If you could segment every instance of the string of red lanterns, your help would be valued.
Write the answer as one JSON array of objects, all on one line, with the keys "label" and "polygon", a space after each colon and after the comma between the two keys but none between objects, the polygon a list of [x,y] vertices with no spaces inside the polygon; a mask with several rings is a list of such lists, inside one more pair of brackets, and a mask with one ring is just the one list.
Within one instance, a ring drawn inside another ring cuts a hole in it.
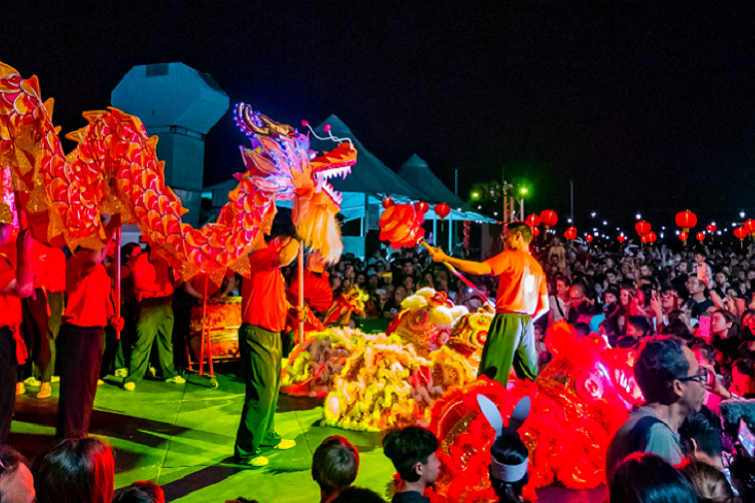
[{"label": "string of red lanterns", "polygon": [[[539,215],[535,213],[528,215],[525,221],[532,229],[532,235],[536,238],[541,232],[539,228],[541,224],[548,228],[557,226],[558,216],[555,211],[547,209],[542,211]],[[697,225],[698,221],[695,213],[689,210],[678,212],[675,218],[675,223],[682,230],[677,233],[678,237],[685,245],[690,235],[690,230]],[[635,223],[635,229],[640,237],[642,243],[655,243],[659,237],[652,231],[652,225],[643,219]],[[748,219],[740,226],[733,229],[734,236],[739,239],[742,245],[745,238],[749,235],[755,240],[755,219]],[[451,214],[451,208],[447,203],[439,203],[434,206],[434,212],[442,221]],[[700,231],[695,234],[696,239],[703,243],[707,233],[711,235],[711,240],[718,229],[714,222],[706,226],[705,231]],[[571,242],[578,237],[578,229],[572,225],[564,233],[564,237]],[[413,206],[418,213],[425,214],[429,209],[429,204],[423,201],[417,201]],[[469,230],[471,222],[465,220],[463,230],[465,247],[469,247]],[[383,208],[387,209],[396,204],[391,197],[387,196],[382,201]],[[622,244],[626,242],[628,237],[622,233],[617,236],[617,241]],[[594,239],[593,235],[587,235],[584,240],[590,244]]]}]

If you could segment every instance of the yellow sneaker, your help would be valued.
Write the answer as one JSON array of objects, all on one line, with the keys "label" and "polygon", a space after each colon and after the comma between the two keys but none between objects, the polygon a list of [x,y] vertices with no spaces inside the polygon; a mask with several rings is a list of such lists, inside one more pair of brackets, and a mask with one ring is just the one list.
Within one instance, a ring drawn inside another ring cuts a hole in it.
[{"label": "yellow sneaker", "polygon": [[43,399],[50,398],[52,393],[51,392],[51,388],[50,383],[42,382],[41,384],[40,391],[37,393],[36,398],[39,399]]},{"label": "yellow sneaker", "polygon": [[97,386],[100,386],[105,384],[104,380],[100,379],[98,379],[97,382]]},{"label": "yellow sneaker", "polygon": [[274,449],[279,450],[287,450],[293,448],[296,444],[297,443],[293,440],[287,439],[282,439],[278,445],[274,447]]},{"label": "yellow sneaker", "polygon": [[134,391],[136,386],[134,382],[127,382],[123,384],[123,389],[127,391]]},{"label": "yellow sneaker", "polygon": [[26,388],[23,382],[17,382],[16,385],[16,396],[22,395],[26,393]]},{"label": "yellow sneaker", "polygon": [[181,384],[187,383],[186,382],[186,381],[182,376],[178,375],[174,376],[176,377],[170,378],[165,380],[166,383]]},{"label": "yellow sneaker", "polygon": [[263,467],[269,465],[269,458],[262,456],[257,456],[246,461],[240,463],[248,466],[255,467]]},{"label": "yellow sneaker", "polygon": [[56,383],[60,381],[60,377],[58,376],[53,375],[51,378],[51,383]]},{"label": "yellow sneaker", "polygon": [[29,377],[23,381],[24,386],[35,387],[40,387],[42,383],[34,377]]}]

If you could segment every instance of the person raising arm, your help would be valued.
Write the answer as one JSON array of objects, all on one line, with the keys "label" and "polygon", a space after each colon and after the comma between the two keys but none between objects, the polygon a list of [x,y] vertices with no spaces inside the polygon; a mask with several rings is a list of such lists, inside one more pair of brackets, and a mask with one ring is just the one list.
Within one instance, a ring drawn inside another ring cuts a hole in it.
[{"label": "person raising arm", "polygon": [[529,249],[532,233],[530,226],[524,222],[516,221],[508,224],[503,231],[504,251],[482,263],[450,257],[440,249],[428,247],[434,261],[447,263],[465,272],[478,275],[491,274],[500,277],[496,300],[496,314],[491,325],[488,337],[485,343],[478,375],[485,375],[506,385],[512,365],[518,377],[533,380],[539,374],[533,322],[548,312],[549,307],[546,278],[541,266],[530,254]]}]

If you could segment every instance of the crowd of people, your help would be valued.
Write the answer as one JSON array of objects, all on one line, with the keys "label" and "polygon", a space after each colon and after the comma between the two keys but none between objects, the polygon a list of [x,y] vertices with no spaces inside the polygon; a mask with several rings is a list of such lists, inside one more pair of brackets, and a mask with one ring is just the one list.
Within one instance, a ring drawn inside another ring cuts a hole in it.
[{"label": "crowd of people", "polygon": [[[632,412],[626,424],[617,432],[608,454],[607,476],[616,481],[610,485],[611,501],[694,501],[698,497],[705,501],[740,501],[755,500],[755,465],[751,454],[737,443],[738,430],[721,419],[721,400],[755,399],[755,249],[740,250],[702,245],[673,251],[662,246],[599,248],[585,244],[565,243],[554,237],[547,243],[534,243],[528,250],[541,264],[547,276],[549,313],[533,322],[540,367],[551,360],[543,340],[549,326],[563,320],[582,336],[601,337],[613,347],[636,349],[635,377],[647,403]],[[426,254],[403,250],[386,259],[380,250],[365,262],[347,261],[334,267],[334,287],[349,288],[352,283],[367,289],[377,310],[363,314],[391,319],[394,303],[426,285],[448,293],[448,297],[471,308],[479,308],[479,297],[462,282],[448,275],[446,269]],[[469,277],[492,298],[498,297],[493,275]]]},{"label": "crowd of people", "polygon": [[[601,337],[614,347],[636,349],[635,378],[647,402],[635,410],[611,442],[606,469],[612,502],[711,501],[754,501],[755,465],[720,416],[722,400],[755,398],[755,255],[748,251],[706,247],[674,251],[655,246],[606,249],[552,240],[531,242],[531,232],[526,224],[513,224],[503,233],[507,252],[477,263],[465,248],[455,250],[458,259],[435,249],[374,250],[365,261],[346,254],[339,263],[326,267],[315,257],[307,261],[308,281],[327,283],[329,292],[314,311],[322,317],[329,303],[358,287],[370,296],[363,310],[351,318],[349,323],[388,322],[400,312],[402,300],[424,286],[443,292],[456,304],[497,313],[486,345],[502,344],[484,358],[480,373],[506,384],[510,374],[532,379],[550,358],[542,338],[551,324],[564,320],[584,337]],[[18,372],[34,373],[26,383],[40,384],[39,399],[47,397],[56,372],[61,378],[58,444],[29,468],[10,447],[0,451],[0,493],[3,501],[26,501],[35,491],[38,501],[60,501],[61,484],[75,484],[81,501],[113,501],[113,453],[98,440],[86,437],[98,379],[109,372],[123,378],[123,388],[131,391],[146,374],[173,383],[184,383],[177,369],[185,366],[172,346],[188,333],[186,317],[174,318],[173,310],[189,308],[209,296],[242,295],[243,324],[238,339],[248,387],[234,454],[239,463],[266,466],[265,449],[289,449],[296,443],[279,437],[274,428],[285,322],[295,294],[297,240],[274,233],[260,252],[246,281],[229,274],[219,286],[201,275],[184,284],[171,273],[166,262],[147,248],[132,244],[121,249],[122,306],[119,318],[111,295],[115,274],[115,259],[107,250],[80,249],[66,260],[61,251],[41,246],[22,231],[15,243],[14,259],[1,258],[2,307],[7,307],[0,328],[1,356],[11,358],[23,339],[30,350],[29,364]],[[412,427],[387,434],[384,447],[401,480],[392,501],[427,501],[422,494],[438,477],[437,438],[422,428]],[[311,476],[321,486],[321,501],[382,501],[367,489],[351,488],[359,466],[359,453],[345,438],[331,436],[315,451]],[[498,437],[491,450],[491,465],[522,466],[528,454],[517,434]],[[520,501],[527,473],[514,480],[495,476],[513,471],[491,470],[491,484],[502,501]],[[116,501],[161,501],[160,489],[144,483],[119,492]],[[475,289],[453,276],[441,262],[448,262],[469,273]],[[0,444],[8,443],[11,416],[4,410]],[[1,397],[13,412],[5,375]],[[513,362],[517,346],[525,348],[523,361]],[[10,359],[2,372],[17,367]],[[150,360],[154,343],[158,359]],[[522,284],[534,282],[526,293]]]},{"label": "crowd of people", "polygon": [[[716,376],[715,397],[709,399],[716,411],[715,402],[735,396],[755,399],[755,249],[741,250],[704,246],[673,251],[659,247],[606,249],[571,243],[564,244],[555,236],[548,244],[534,245],[530,251],[542,265],[547,277],[549,313],[535,321],[540,365],[546,365],[550,358],[542,341],[549,326],[564,319],[580,334],[601,334],[613,347],[637,348],[646,337],[656,334],[677,336],[706,357]],[[420,248],[397,250],[388,257],[385,249],[376,250],[366,261],[348,256],[329,269],[334,297],[356,285],[370,295],[364,313],[355,316],[354,324],[361,324],[361,320],[392,319],[400,310],[401,301],[421,288],[428,287],[445,292],[452,301],[474,310],[484,306],[480,296]],[[494,301],[497,294],[497,282],[494,275],[469,276],[476,288]],[[456,249],[458,255],[467,255],[464,250]]]}]

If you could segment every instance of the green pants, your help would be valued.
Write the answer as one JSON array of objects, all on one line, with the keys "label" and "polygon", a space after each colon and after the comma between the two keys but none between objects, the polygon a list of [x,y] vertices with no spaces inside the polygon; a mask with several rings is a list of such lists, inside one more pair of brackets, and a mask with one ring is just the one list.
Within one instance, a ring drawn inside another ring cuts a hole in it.
[{"label": "green pants", "polygon": [[506,386],[512,364],[517,376],[521,379],[527,378],[533,380],[539,374],[538,361],[538,356],[535,345],[534,326],[531,316],[512,313],[502,313],[495,315],[491,324],[482,354],[478,376],[486,375]]},{"label": "green pants", "polygon": [[129,366],[129,375],[124,382],[135,382],[142,379],[149,367],[151,350],[154,343],[157,339],[157,350],[159,365],[158,376],[164,379],[168,379],[177,376],[174,363],[172,337],[174,321],[171,297],[150,298],[140,301],[135,341],[132,351]]},{"label": "green pants", "polygon": [[63,306],[63,294],[59,292],[46,292],[41,288],[37,288],[32,296],[23,300],[24,319],[23,330],[30,346],[32,361],[32,376],[43,382],[50,383],[55,368],[56,341],[61,325]]},{"label": "green pants", "polygon": [[272,332],[260,327],[243,323],[239,330],[239,345],[246,386],[245,402],[235,444],[235,454],[237,461],[243,462],[259,454],[262,448],[272,448],[280,443],[281,437],[275,432],[274,419],[278,400],[282,367],[281,344],[281,333]]}]

